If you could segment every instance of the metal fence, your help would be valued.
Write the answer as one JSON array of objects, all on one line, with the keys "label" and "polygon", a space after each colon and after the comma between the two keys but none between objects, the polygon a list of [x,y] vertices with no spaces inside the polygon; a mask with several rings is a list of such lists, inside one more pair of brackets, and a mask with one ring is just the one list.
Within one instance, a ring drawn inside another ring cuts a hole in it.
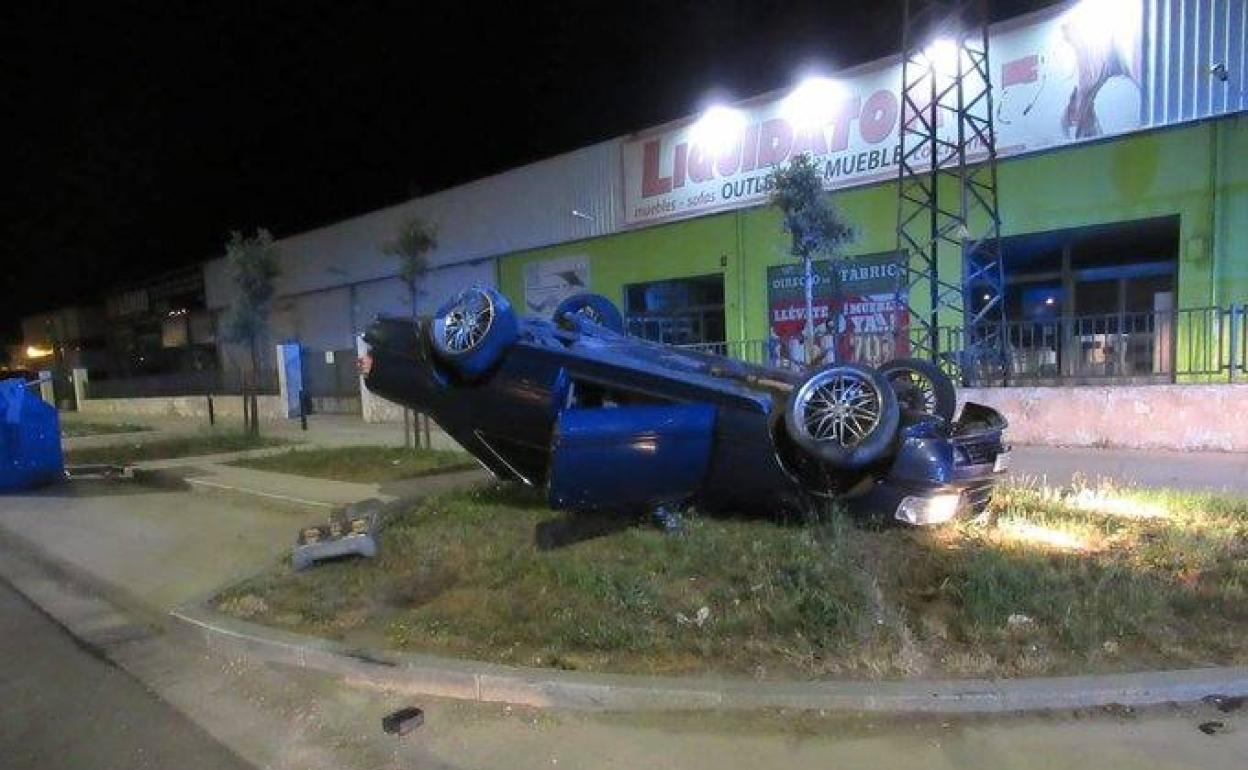
[{"label": "metal fence", "polygon": [[[1006,329],[1008,373],[1004,384],[1052,384],[1210,382],[1248,380],[1248,305],[1236,304],[1225,307],[1202,307],[1163,312],[1106,314],[1008,323]],[[891,358],[908,355],[913,348],[906,334],[880,333],[860,334],[816,346],[815,366],[840,361],[877,365]],[[779,340],[748,340],[683,346],[753,363],[801,369],[804,350],[782,350]],[[1001,376],[981,377],[967,361],[964,330],[959,327],[942,327],[937,334],[944,364],[971,384],[1002,384]]]},{"label": "metal fence", "polygon": [[[196,395],[240,395],[243,391],[245,373],[235,370],[201,370],[196,371],[146,375],[133,377],[107,377],[91,372],[86,383],[85,394],[88,399],[117,398],[165,397]],[[254,380],[254,391],[263,395],[275,395],[279,393],[277,370],[265,369],[258,372]]]}]

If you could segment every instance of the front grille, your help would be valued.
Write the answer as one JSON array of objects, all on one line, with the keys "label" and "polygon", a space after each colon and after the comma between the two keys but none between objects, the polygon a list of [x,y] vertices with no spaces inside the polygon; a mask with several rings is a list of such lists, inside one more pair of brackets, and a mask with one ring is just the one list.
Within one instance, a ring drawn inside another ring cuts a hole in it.
[{"label": "front grille", "polygon": [[993,463],[1002,449],[1000,436],[989,436],[957,441],[956,445],[967,465],[980,465]]}]

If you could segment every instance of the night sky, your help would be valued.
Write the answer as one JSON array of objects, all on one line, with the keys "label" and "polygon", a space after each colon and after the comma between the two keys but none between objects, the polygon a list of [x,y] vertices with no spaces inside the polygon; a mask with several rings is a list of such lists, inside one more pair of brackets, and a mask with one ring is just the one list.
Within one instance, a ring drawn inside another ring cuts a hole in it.
[{"label": "night sky", "polygon": [[[107,288],[216,256],[229,230],[268,227],[278,238],[511,167],[693,113],[712,95],[743,97],[789,85],[807,65],[851,66],[899,49],[900,0],[863,1],[543,2],[484,3],[470,2],[246,2],[165,0],[145,3],[9,3],[0,13],[0,44],[5,56],[0,93],[8,136],[5,169],[0,340],[17,340],[19,317],[73,302],[97,302]],[[1038,0],[997,0],[992,15],[998,19],[1050,3]]]}]

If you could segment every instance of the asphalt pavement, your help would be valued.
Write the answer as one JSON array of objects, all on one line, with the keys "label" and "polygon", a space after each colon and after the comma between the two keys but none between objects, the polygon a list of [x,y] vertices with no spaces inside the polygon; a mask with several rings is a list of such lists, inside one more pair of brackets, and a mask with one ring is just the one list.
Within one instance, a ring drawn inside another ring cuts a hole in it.
[{"label": "asphalt pavement", "polygon": [[1136,450],[1109,448],[1015,446],[1012,455],[1012,473],[1016,476],[1041,478],[1049,485],[1069,485],[1076,477],[1092,482],[1102,479],[1111,479],[1115,484],[1195,490],[1208,490],[1248,496],[1248,453],[1210,452],[1190,452],[1163,450]]},{"label": "asphalt pavement", "polygon": [[194,770],[199,768],[225,770],[251,767],[180,712],[166,703],[126,672],[82,646],[63,629],[4,582],[0,583],[0,764],[6,770],[69,768],[80,770],[135,768]]}]

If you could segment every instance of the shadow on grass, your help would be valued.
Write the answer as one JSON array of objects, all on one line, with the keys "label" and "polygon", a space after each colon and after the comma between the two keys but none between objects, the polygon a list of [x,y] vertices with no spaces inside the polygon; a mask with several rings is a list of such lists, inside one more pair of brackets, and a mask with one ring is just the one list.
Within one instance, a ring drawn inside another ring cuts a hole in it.
[{"label": "shadow on grass", "polygon": [[540,522],[535,526],[534,541],[538,551],[548,551],[573,545],[590,540],[615,534],[634,526],[642,526],[640,519],[631,516],[606,514],[587,514],[567,513],[552,519]]}]

